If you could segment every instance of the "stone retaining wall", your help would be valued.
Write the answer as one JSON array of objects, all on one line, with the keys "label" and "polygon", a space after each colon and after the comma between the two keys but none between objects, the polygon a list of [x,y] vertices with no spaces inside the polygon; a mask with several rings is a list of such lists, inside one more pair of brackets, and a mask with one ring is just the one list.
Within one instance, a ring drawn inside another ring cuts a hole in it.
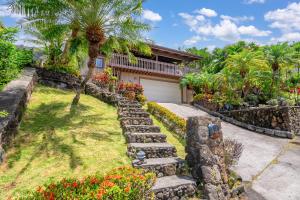
[{"label": "stone retaining wall", "polygon": [[[252,131],[262,134],[263,134],[276,137],[287,138],[292,139],[295,135],[295,133],[290,131],[279,130],[262,127],[260,127],[256,125],[249,124],[245,122],[239,121],[231,117],[229,117],[223,114],[209,110],[205,108],[200,105],[196,104],[194,104],[195,107],[200,109],[208,113],[213,116],[218,117],[224,121],[249,130]],[[294,119],[297,120],[297,119],[298,118]]]},{"label": "stone retaining wall", "polygon": [[38,82],[44,85],[51,86],[49,87],[54,87],[64,89],[77,89],[80,85],[81,81],[81,77],[77,77],[73,75],[65,73],[48,70],[44,68],[36,68],[39,79]]},{"label": "stone retaining wall", "polygon": [[222,114],[228,117],[230,117],[242,122],[259,127],[278,130],[283,131],[287,131],[296,134],[300,134],[300,107],[279,107],[275,107],[255,108],[249,109],[220,112]]},{"label": "stone retaining wall", "polygon": [[8,112],[6,117],[0,117],[0,147],[9,143],[11,139],[16,133],[24,111],[28,101],[29,100],[35,84],[37,80],[37,76],[35,68],[25,68],[19,78],[10,82],[4,89],[0,94],[0,111]]}]

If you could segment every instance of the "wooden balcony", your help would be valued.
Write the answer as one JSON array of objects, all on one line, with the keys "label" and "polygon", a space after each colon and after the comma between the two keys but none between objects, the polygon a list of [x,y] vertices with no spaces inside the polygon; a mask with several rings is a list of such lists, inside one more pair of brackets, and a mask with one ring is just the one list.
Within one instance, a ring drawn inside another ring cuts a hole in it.
[{"label": "wooden balcony", "polygon": [[179,66],[174,64],[156,61],[148,59],[141,58],[137,58],[137,62],[133,63],[129,62],[128,56],[120,54],[113,54],[112,58],[108,64],[109,66],[118,68],[126,70],[130,70],[134,71],[143,72],[147,74],[153,74],[164,75],[169,76],[180,77],[184,74],[183,73]]}]

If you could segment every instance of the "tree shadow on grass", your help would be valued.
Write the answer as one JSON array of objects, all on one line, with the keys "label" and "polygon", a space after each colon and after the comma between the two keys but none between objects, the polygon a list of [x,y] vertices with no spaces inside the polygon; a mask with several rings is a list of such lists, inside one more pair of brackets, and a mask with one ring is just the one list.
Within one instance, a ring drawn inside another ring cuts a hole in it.
[{"label": "tree shadow on grass", "polygon": [[[93,108],[87,105],[79,104],[75,109],[74,107],[66,111],[70,107],[68,103],[60,102],[53,102],[48,104],[43,103],[36,108],[30,110],[27,118],[22,124],[21,129],[25,134],[18,137],[13,143],[13,148],[14,152],[8,156],[8,167],[10,168],[14,167],[14,163],[21,159],[22,148],[33,145],[34,149],[32,154],[25,165],[17,174],[15,181],[29,168],[33,160],[38,159],[44,155],[49,157],[53,154],[61,154],[69,156],[69,165],[72,170],[83,164],[81,159],[74,151],[72,145],[64,143],[64,138],[60,137],[56,134],[56,130],[60,129],[68,130],[68,134],[74,144],[86,145],[85,143],[77,139],[75,133],[72,129],[76,130],[77,128],[81,128],[91,123],[107,120],[102,113],[94,115],[83,115],[81,119],[80,117],[82,113]],[[93,133],[83,134],[95,140],[114,141],[106,134],[91,132]],[[109,134],[119,134],[119,132],[114,132],[104,131]],[[75,118],[76,116],[76,120],[71,120]],[[64,115],[63,112],[67,112]]]}]

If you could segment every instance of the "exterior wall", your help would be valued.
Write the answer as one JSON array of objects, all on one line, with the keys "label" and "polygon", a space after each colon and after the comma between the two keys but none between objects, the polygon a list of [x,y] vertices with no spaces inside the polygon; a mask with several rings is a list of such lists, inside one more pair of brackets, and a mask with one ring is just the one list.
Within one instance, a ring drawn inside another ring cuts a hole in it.
[{"label": "exterior wall", "polygon": [[[135,73],[125,72],[121,72],[120,75],[119,80],[122,81],[126,82],[139,83],[140,85],[140,80],[143,79],[147,79],[160,81],[164,81],[169,82],[178,83],[178,87],[179,85],[179,80],[168,78],[156,76],[147,75]],[[181,91],[181,102],[186,103],[187,103],[187,89],[183,88]]]}]

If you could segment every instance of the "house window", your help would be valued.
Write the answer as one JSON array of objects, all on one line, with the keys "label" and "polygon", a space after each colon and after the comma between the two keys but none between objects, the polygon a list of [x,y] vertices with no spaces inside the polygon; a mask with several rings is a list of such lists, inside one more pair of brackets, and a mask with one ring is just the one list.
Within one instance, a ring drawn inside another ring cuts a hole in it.
[{"label": "house window", "polygon": [[104,59],[102,58],[97,58],[96,61],[96,68],[99,69],[103,69],[104,67]]}]

